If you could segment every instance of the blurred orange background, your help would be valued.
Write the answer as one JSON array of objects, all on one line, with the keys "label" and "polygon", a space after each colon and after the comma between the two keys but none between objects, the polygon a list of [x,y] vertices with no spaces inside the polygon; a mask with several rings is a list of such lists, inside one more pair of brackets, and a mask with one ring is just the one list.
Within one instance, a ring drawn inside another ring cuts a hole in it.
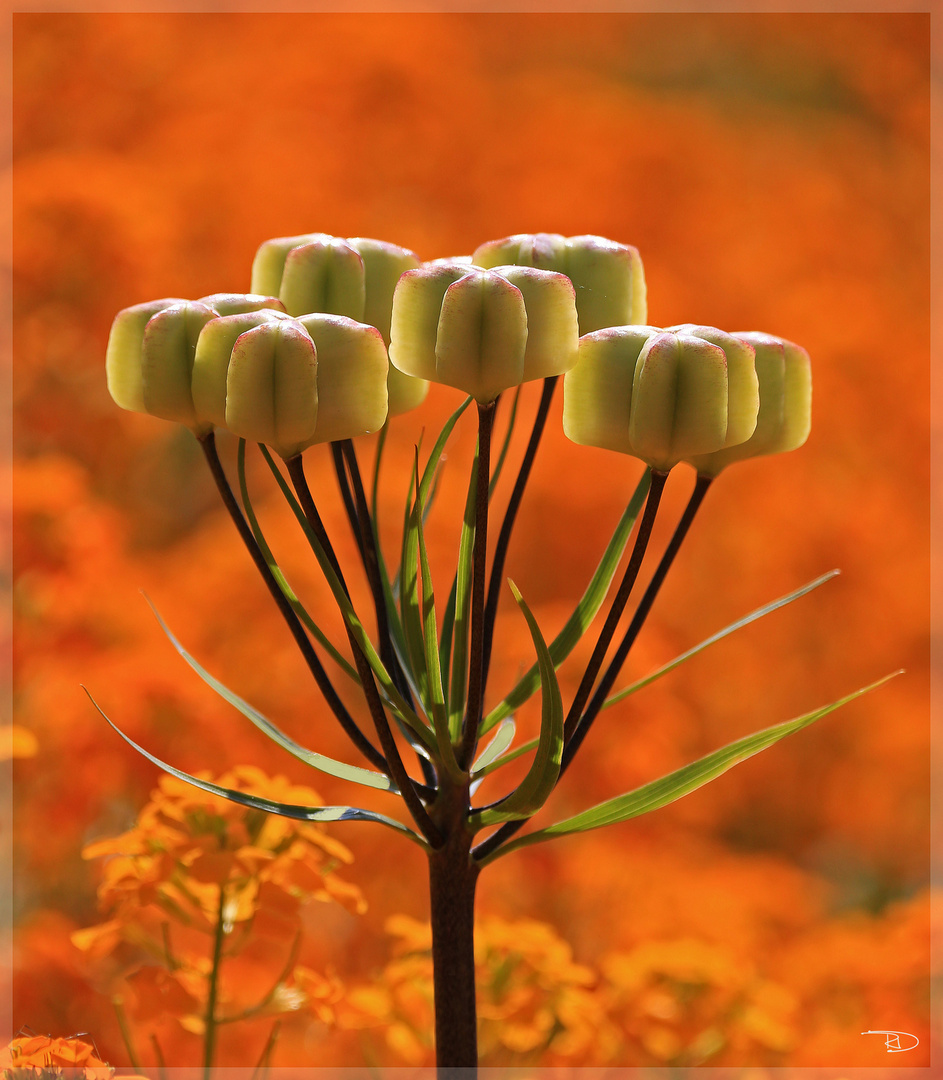
[{"label": "blurred orange background", "polygon": [[[354,798],[342,783],[306,772],[215,697],[175,655],[138,592],[142,588],[203,665],[307,745],[352,760],[222,511],[190,432],[116,408],[106,393],[102,355],[117,309],[152,298],[246,289],[254,249],[267,237],[312,231],[387,239],[429,258],[456,255],[511,232],[598,233],[641,249],[653,325],[693,322],[782,334],[811,352],[815,387],[812,437],[797,453],[737,465],[712,490],[625,671],[627,683],[744,614],[837,566],[840,578],[719,645],[604,716],[539,821],[545,824],[660,775],[736,737],[824,704],[901,667],[906,674],[687,798],[642,820],[517,852],[486,870],[478,894],[481,914],[549,922],[588,966],[649,943],[709,948],[792,996],[792,1038],[729,1052],[708,1064],[878,1066],[888,1061],[882,1041],[859,1033],[876,1028],[910,1031],[922,1039],[905,1064],[926,1065],[930,1031],[928,893],[929,15],[21,14],[14,16],[15,506],[15,722],[35,736],[37,753],[15,761],[17,951],[13,1023],[58,1035],[91,1030],[106,1060],[127,1060],[106,995],[94,993],[68,933],[97,920],[95,868],[79,858],[83,843],[128,829],[158,774],[109,730],[78,687],[83,683],[130,736],[185,770],[252,764],[315,787],[328,803]],[[575,603],[641,470],[637,461],[566,443],[557,398],[506,568],[551,636]],[[310,927],[311,963],[364,979],[387,961],[386,917],[428,914],[422,854],[370,825],[334,827],[356,859],[345,875],[361,887],[370,911]],[[457,405],[461,395],[439,387],[420,412],[395,420],[381,503],[384,536],[396,542],[413,443]],[[456,547],[473,426],[461,425],[428,529],[443,593]],[[285,565],[315,607],[329,603],[283,511],[258,472],[259,502]],[[513,603],[502,608],[489,692],[495,702],[533,652]],[[276,1063],[361,1063],[348,1036],[287,1034]],[[329,529],[348,561],[353,556],[324,447],[308,454]],[[670,483],[654,546],[665,543],[692,484],[683,466]],[[574,693],[589,644],[560,672],[565,700]],[[233,1035],[221,1062],[252,1065],[252,1049]],[[617,1065],[660,1064],[657,1037]],[[523,738],[538,721],[534,705],[520,714]],[[534,386],[522,395],[525,419],[537,403]]]}]

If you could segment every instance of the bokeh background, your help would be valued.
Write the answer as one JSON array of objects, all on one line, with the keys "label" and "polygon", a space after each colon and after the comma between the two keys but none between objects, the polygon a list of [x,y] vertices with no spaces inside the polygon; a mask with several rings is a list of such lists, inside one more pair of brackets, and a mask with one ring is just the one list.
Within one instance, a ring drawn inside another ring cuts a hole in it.
[{"label": "bokeh background", "polygon": [[[104,978],[70,943],[70,932],[106,917],[96,906],[97,865],[81,860],[82,844],[129,828],[158,775],[108,729],[79,688],[83,683],[131,736],[186,770],[252,763],[315,787],[326,801],[348,801],[349,791],[286,757],[208,691],[173,652],[139,594],[143,588],[202,663],[299,738],[332,755],[347,752],[231,530],[189,431],[116,409],[104,388],[103,349],[115,310],[150,298],[246,289],[253,252],[264,238],[310,231],[387,238],[429,258],[470,252],[478,243],[514,232],[598,233],[639,247],[646,267],[651,324],[695,322],[782,334],[810,350],[815,382],[813,434],[802,451],[731,468],[714,487],[629,663],[625,679],[642,675],[746,612],[837,566],[839,579],[719,645],[605,716],[541,819],[546,823],[650,779],[740,735],[819,706],[901,667],[906,674],[687,798],[640,821],[513,854],[483,874],[478,901],[483,917],[545,922],[593,977],[623,983],[616,1041],[593,1040],[545,1064],[681,1064],[704,1025],[722,1034],[705,1064],[877,1066],[887,1062],[883,1041],[859,1033],[874,1028],[910,1031],[922,1039],[905,1063],[926,1065],[930,1030],[928,849],[929,15],[21,14],[14,17],[15,507],[16,927],[14,1024],[59,1035],[90,1030],[108,1061],[126,1062]],[[641,471],[637,462],[565,442],[557,401],[507,565],[549,635],[562,625]],[[390,956],[389,916],[427,917],[423,857],[374,827],[335,826],[356,859],[346,872],[370,904],[364,916],[333,910],[310,917],[304,956],[354,986],[380,980]],[[404,1042],[334,1028],[308,1016],[284,1027],[275,1063],[411,1064]],[[413,443],[458,403],[440,388],[419,413],[395,421],[381,502],[385,535],[395,543]],[[460,427],[429,528],[434,559],[444,579],[455,550],[472,429]],[[285,563],[314,605],[328,603],[281,508],[258,474],[259,500]],[[532,656],[520,615],[502,608],[491,684],[494,698]],[[222,1063],[253,1064],[268,1030],[244,1025],[220,1043]],[[311,450],[311,476],[324,476],[323,515],[349,557],[325,454]],[[664,544],[693,479],[679,467],[655,539]],[[173,1065],[190,1062],[196,1037],[168,1026]],[[490,1064],[533,1061],[499,1045]],[[565,696],[576,688],[578,662],[561,671]],[[537,391],[529,387],[520,408],[532,416]]]}]

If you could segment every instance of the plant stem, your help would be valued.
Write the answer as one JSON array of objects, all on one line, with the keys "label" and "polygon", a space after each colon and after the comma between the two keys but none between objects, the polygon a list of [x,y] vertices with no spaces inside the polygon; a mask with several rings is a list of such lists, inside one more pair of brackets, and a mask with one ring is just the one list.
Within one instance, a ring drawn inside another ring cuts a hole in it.
[{"label": "plant stem", "polygon": [[475,890],[479,869],[470,858],[471,833],[467,831],[468,783],[458,785],[444,777],[442,790],[433,810],[434,821],[446,837],[445,845],[429,854],[430,897],[435,1015],[435,1036],[438,1080],[459,1080],[473,1076],[466,1070],[476,1070],[478,1061],[474,947],[474,910]]},{"label": "plant stem", "polygon": [[216,451],[214,434],[211,432],[198,438],[222,500],[234,523],[247,550],[270,592],[329,707],[353,743],[375,767],[388,772],[387,760],[362,732],[340,699],[301,624],[270,570],[235,499]]},{"label": "plant stem", "polygon": [[222,883],[219,888],[219,904],[214,939],[212,965],[209,980],[205,1021],[203,1071],[203,1080],[210,1080],[215,1052],[216,1036],[217,1032],[216,1009],[219,976],[222,956],[222,950],[225,934],[225,887]]},{"label": "plant stem", "polygon": [[657,568],[635,612],[628,628],[609,666],[600,681],[564,752],[561,767],[561,775],[577,751],[592,723],[600,711],[642,627],[713,478],[708,476],[698,475],[694,489],[688,503]]},{"label": "plant stem", "polygon": [[[567,716],[564,727],[565,744],[561,768],[571,760],[575,751],[568,751],[571,740],[578,727],[581,715],[636,579],[647,547],[655,517],[668,473],[652,470],[650,488],[634,546],[621,583]],[[475,860],[484,859],[524,826],[526,818],[505,823],[474,849]]]},{"label": "plant stem", "polygon": [[639,572],[650,537],[652,528],[668,474],[652,469],[651,484],[634,546],[622,580],[568,713],[564,727],[564,742],[569,742],[578,723],[604,659]]},{"label": "plant stem", "polygon": [[[366,702],[388,765],[387,773],[394,781],[417,826],[430,845],[435,848],[443,844],[443,838],[429,816],[420,798],[413,781],[407,772],[388,721],[369,661],[345,618],[345,626],[352,654],[360,679]],[[306,518],[333,565],[336,563],[307,482],[301,454],[286,460],[286,466]]]},{"label": "plant stem", "polygon": [[458,755],[458,763],[461,768],[468,768],[476,749],[484,696],[485,596],[491,443],[496,402],[478,403],[479,425],[479,455],[476,488],[476,520],[473,553],[469,674],[468,691],[463,738]]},{"label": "plant stem", "polygon": [[505,561],[511,534],[546,422],[553,395],[559,376],[550,376],[544,380],[541,396],[533,427],[516,481],[513,488],[498,537],[492,564],[485,611],[484,648],[482,683],[486,688],[493,642],[493,635]]}]

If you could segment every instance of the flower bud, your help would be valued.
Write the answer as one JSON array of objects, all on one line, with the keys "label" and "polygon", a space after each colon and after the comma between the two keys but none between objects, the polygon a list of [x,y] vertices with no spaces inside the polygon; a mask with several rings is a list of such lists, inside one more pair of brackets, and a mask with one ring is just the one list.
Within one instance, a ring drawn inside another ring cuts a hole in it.
[{"label": "flower bud", "polygon": [[512,263],[562,273],[569,277],[576,289],[576,304],[581,335],[611,326],[644,324],[647,316],[646,289],[642,263],[637,249],[597,236],[587,235],[566,238],[557,234],[519,234],[487,243],[478,247],[472,257],[474,264],[487,268]]},{"label": "flower bud", "polygon": [[758,332],[736,333],[737,338],[755,349],[755,365],[759,386],[759,409],[754,433],[748,441],[701,456],[694,456],[688,459],[702,475],[715,476],[730,464],[752,457],[789,451],[802,445],[808,437],[811,420],[811,364],[806,350],[784,339]]},{"label": "flower bud", "polygon": [[165,298],[128,307],[119,311],[112,324],[106,351],[106,375],[108,390],[113,399],[120,407],[131,411],[146,412],[143,394],[142,361],[141,353],[145,328],[150,319],[157,313],[172,306],[187,303],[181,298]]},{"label": "flower bud", "polygon": [[261,308],[257,310],[221,316],[206,323],[197,340],[191,381],[192,397],[197,414],[220,427],[226,427],[227,380],[232,353],[238,337],[265,322],[290,319],[285,313],[275,309]]},{"label": "flower bud", "polygon": [[219,293],[199,298],[197,302],[204,304],[212,308],[219,316],[225,316],[250,312],[262,309],[271,309],[281,312],[285,311],[284,304],[275,296],[271,296],[255,294],[227,293]]},{"label": "flower bud", "polygon": [[252,267],[250,293],[257,294],[279,296],[287,255],[293,248],[318,241],[328,241],[333,238],[320,232],[289,237],[274,238],[263,242],[257,250]]},{"label": "flower bud", "polygon": [[595,331],[580,338],[577,363],[564,377],[563,400],[563,425],[566,436],[575,443],[600,447],[635,456],[635,451],[629,439],[629,427],[635,371],[640,352],[650,337],[662,332],[652,326],[625,326]]},{"label": "flower bud", "polygon": [[365,303],[365,287],[363,259],[344,239],[332,237],[293,248],[287,255],[279,295],[289,313],[296,316],[311,313],[327,313],[341,315],[358,320],[362,319]]},{"label": "flower bud", "polygon": [[727,411],[727,431],[724,448],[745,442],[753,433],[756,426],[759,403],[758,377],[755,368],[754,347],[741,336],[737,337],[713,327],[690,324],[684,324],[667,328],[672,332],[701,338],[723,349],[727,363],[728,394]]},{"label": "flower bud", "polygon": [[293,319],[268,319],[238,336],[233,347],[228,371],[225,415],[227,427],[237,436],[269,445],[285,459],[294,457],[314,441],[318,414],[317,359],[314,342],[302,325]]},{"label": "flower bud", "polygon": [[309,314],[298,320],[313,340],[317,356],[317,420],[312,442],[319,443],[350,438],[380,430],[387,418],[388,403],[387,380],[389,366],[387,351],[380,333],[376,328],[344,317],[326,314]]},{"label": "flower bud", "polygon": [[[420,266],[420,260],[412,251],[383,241],[360,237],[348,239],[348,243],[362,257],[365,277],[365,302],[362,322],[377,328],[382,335],[385,345],[389,348],[393,293],[400,276],[406,271]],[[403,374],[389,363],[388,382],[389,416],[398,415],[420,405],[428,393],[428,382]]]},{"label": "flower bud", "polygon": [[666,471],[679,461],[694,454],[709,453],[724,446],[727,428],[727,364],[723,349],[700,338],[676,333],[663,332],[649,337],[640,352],[634,377],[629,428],[629,440],[637,456],[657,470]]},{"label": "flower bud", "polygon": [[402,276],[394,297],[390,354],[391,363],[405,373],[462,389],[482,403],[493,401],[501,391],[522,382],[564,372],[576,361],[577,332],[571,284],[561,275],[524,268],[503,268],[499,271],[486,271],[456,263],[423,266]]},{"label": "flower bud", "polygon": [[143,398],[145,410],[152,415],[181,423],[198,432],[208,430],[211,425],[207,418],[197,415],[192,398],[191,381],[197,339],[205,324],[219,317],[209,306],[196,302],[185,302],[160,310],[147,323],[144,330],[141,355]]}]

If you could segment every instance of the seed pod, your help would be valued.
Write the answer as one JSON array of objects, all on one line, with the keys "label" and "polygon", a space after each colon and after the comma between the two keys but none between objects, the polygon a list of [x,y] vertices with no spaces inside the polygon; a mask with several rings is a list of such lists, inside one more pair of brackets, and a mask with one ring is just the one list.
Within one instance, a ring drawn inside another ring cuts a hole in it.
[{"label": "seed pod", "polygon": [[257,294],[279,296],[287,256],[293,248],[319,241],[325,242],[334,239],[326,234],[312,233],[288,237],[275,238],[263,242],[257,250],[252,267],[250,293]]},{"label": "seed pod", "polygon": [[226,426],[237,436],[269,445],[286,460],[300,453],[315,440],[318,411],[317,375],[317,357],[314,343],[304,327],[294,319],[280,320],[269,319],[239,335],[233,348],[227,377]]},{"label": "seed pod", "polygon": [[637,456],[629,438],[629,427],[635,371],[640,352],[650,337],[662,332],[657,328],[646,326],[624,326],[595,331],[580,338],[577,363],[564,377],[563,392],[563,425],[566,436],[577,444],[595,446]]},{"label": "seed pod", "polygon": [[752,457],[784,452],[798,448],[807,440],[811,423],[811,365],[807,350],[784,339],[758,332],[736,333],[737,338],[755,349],[755,366],[759,387],[759,406],[755,430],[749,441],[708,454],[689,457],[690,462],[702,475],[715,476],[729,465]]},{"label": "seed pod", "polygon": [[389,365],[386,348],[380,333],[376,328],[344,317],[325,314],[309,314],[297,320],[314,341],[317,357],[317,421],[311,442],[319,443],[350,438],[380,430],[387,418],[388,403],[387,380]]},{"label": "seed pod", "polygon": [[753,433],[756,426],[759,403],[758,377],[755,368],[754,347],[742,337],[735,336],[713,327],[690,324],[683,324],[667,328],[671,332],[698,337],[723,349],[726,357],[728,385],[727,430],[724,447],[729,447],[745,442]]},{"label": "seed pod", "polygon": [[[349,239],[348,243],[362,257],[365,277],[365,301],[362,322],[378,328],[385,344],[389,348],[393,296],[397,282],[402,274],[421,265],[418,256],[410,250],[383,241],[358,237]],[[398,415],[420,405],[428,393],[428,382],[405,375],[390,364],[388,372],[388,388],[389,416]]]},{"label": "seed pod", "polygon": [[225,316],[250,312],[262,309],[270,309],[285,312],[284,306],[277,296],[269,296],[250,293],[246,294],[238,293],[218,293],[199,298],[197,302],[202,303],[212,308],[219,316]]},{"label": "seed pod", "polygon": [[106,353],[106,376],[108,390],[113,399],[120,407],[131,411],[146,412],[143,393],[142,350],[145,326],[156,313],[170,307],[188,302],[180,298],[165,298],[124,308],[114,318],[110,332]]},{"label": "seed pod", "polygon": [[197,413],[219,427],[225,427],[228,374],[234,345],[241,335],[265,322],[290,319],[284,312],[266,308],[228,315],[206,322],[197,339],[191,383],[193,403]]},{"label": "seed pod", "polygon": [[695,454],[708,453],[723,447],[727,429],[727,363],[723,349],[700,338],[681,334],[664,332],[651,336],[641,349],[635,370],[629,427],[629,439],[635,454],[658,471],[666,471],[679,461]]},{"label": "seed pod", "polygon": [[200,416],[194,407],[191,384],[197,339],[206,323],[219,317],[210,307],[197,302],[184,302],[159,311],[145,325],[142,347],[142,378],[144,407],[149,414],[186,425],[198,433],[208,431],[212,425],[208,418]]},{"label": "seed pod", "polygon": [[645,323],[647,316],[646,290],[643,266],[637,249],[598,236],[586,235],[566,238],[559,234],[519,234],[478,246],[472,257],[474,264],[487,268],[508,264],[523,265],[562,273],[570,278],[576,291],[576,304],[581,335],[607,327]]}]

